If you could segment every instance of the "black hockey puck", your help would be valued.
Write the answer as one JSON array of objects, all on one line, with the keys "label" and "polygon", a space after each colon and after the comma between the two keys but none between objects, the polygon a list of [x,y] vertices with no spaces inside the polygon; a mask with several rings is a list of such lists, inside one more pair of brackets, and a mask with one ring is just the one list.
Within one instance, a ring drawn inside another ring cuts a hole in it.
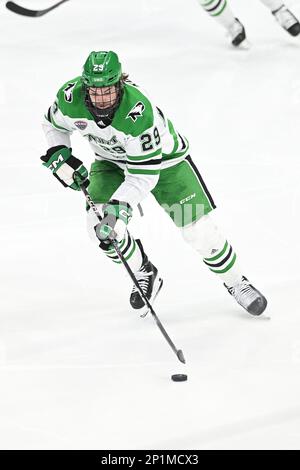
[{"label": "black hockey puck", "polygon": [[187,377],[188,378],[186,374],[175,374],[171,376],[172,380],[176,382],[178,382],[187,381]]}]

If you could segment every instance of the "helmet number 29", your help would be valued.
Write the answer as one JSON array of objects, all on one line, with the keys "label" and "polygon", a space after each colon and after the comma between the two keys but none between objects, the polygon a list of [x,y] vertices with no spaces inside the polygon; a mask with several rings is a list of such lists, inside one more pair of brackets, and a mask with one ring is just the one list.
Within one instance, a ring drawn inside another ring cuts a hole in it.
[{"label": "helmet number 29", "polygon": [[93,71],[96,72],[102,72],[104,68],[104,65],[102,64],[94,64],[93,67]]},{"label": "helmet number 29", "polygon": [[140,137],[141,144],[143,152],[146,152],[154,149],[154,147],[159,145],[161,141],[158,129],[155,126],[153,133],[153,135],[149,133],[142,134]]}]

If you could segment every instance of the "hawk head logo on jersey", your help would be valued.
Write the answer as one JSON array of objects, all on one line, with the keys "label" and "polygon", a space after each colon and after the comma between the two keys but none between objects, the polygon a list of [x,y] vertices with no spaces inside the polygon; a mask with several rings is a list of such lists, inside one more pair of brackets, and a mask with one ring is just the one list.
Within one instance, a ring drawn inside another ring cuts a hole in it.
[{"label": "hawk head logo on jersey", "polygon": [[143,113],[145,109],[145,106],[140,100],[131,110],[126,117],[126,119],[131,118],[133,122],[136,122],[138,118],[143,116]]},{"label": "hawk head logo on jersey", "polygon": [[77,82],[73,83],[68,83],[67,87],[63,89],[64,93],[65,101],[69,102],[70,104],[73,100],[73,91],[75,87]]}]

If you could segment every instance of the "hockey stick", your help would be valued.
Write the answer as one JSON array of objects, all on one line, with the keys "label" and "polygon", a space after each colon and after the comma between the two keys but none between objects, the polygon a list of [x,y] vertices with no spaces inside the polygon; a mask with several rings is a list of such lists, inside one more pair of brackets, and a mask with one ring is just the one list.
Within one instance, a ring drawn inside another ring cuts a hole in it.
[{"label": "hockey stick", "polygon": [[33,10],[25,8],[11,1],[6,2],[6,7],[11,11],[20,15],[31,17],[39,17],[44,15],[56,8],[60,5],[68,1],[69,0],[61,0],[52,6],[48,8],[41,10]]},{"label": "hockey stick", "polygon": [[[133,282],[141,296],[143,300],[146,304],[150,311],[158,327],[168,343],[171,348],[176,355],[180,362],[185,363],[185,359],[182,350],[178,350],[166,331],[156,314],[151,305],[149,301],[146,297],[141,289],[135,276],[123,255],[116,240],[112,240],[111,242],[114,248],[118,255],[120,260],[126,269]],[[81,189],[85,196],[88,205],[93,211],[100,222],[103,220],[95,204],[91,198],[86,188],[81,184]]]}]

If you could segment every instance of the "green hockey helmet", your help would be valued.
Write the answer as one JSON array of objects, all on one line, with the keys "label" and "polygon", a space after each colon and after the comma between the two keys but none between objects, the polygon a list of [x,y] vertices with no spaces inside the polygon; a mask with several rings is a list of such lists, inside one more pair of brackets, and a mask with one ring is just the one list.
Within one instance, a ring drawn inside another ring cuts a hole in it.
[{"label": "green hockey helmet", "polygon": [[115,52],[111,51],[107,52],[103,51],[98,52],[92,51],[89,55],[84,65],[82,77],[84,84],[89,87],[99,87],[110,86],[118,83],[121,78],[122,74],[122,68],[118,56]]},{"label": "green hockey helmet", "polygon": [[82,76],[85,103],[99,125],[104,126],[108,126],[121,102],[123,92],[122,68],[116,53],[112,51],[107,52],[103,51],[97,52],[93,51],[89,55],[84,65]]}]

